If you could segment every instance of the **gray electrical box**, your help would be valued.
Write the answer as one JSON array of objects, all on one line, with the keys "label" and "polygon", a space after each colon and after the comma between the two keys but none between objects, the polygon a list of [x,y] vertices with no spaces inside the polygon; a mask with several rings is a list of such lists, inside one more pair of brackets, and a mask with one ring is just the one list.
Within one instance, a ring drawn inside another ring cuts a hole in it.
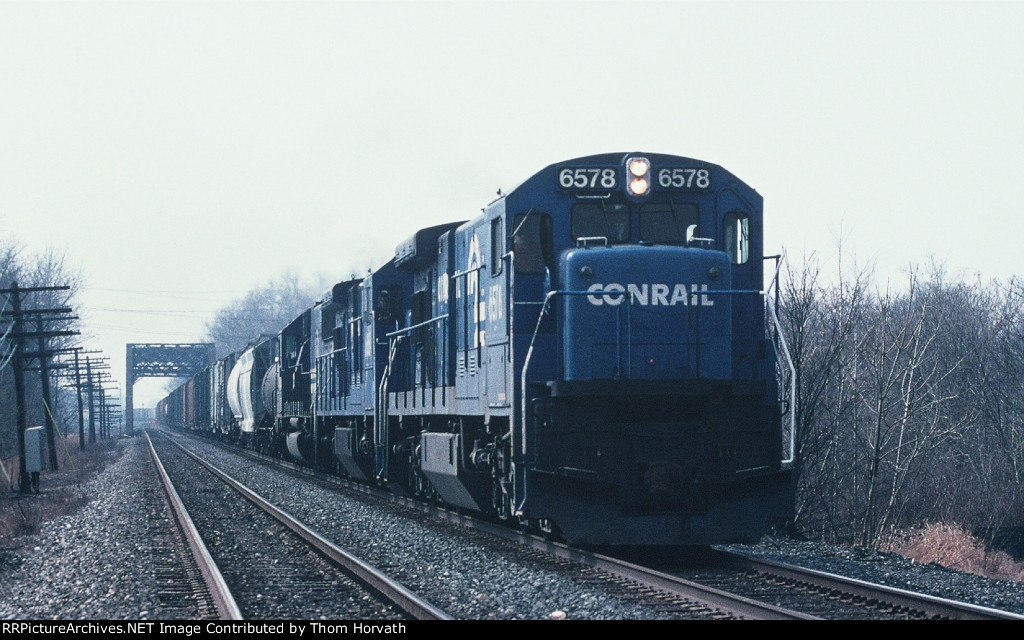
[{"label": "gray electrical box", "polygon": [[45,460],[45,435],[43,426],[36,426],[25,430],[25,448],[26,472],[39,472],[43,471]]}]

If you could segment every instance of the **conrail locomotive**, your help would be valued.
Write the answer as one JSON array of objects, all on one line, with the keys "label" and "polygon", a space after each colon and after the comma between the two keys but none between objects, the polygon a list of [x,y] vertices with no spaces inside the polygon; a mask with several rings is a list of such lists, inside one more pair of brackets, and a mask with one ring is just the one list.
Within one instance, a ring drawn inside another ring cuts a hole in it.
[{"label": "conrail locomotive", "polygon": [[[753,541],[792,515],[794,454],[792,369],[774,312],[779,260],[764,255],[762,196],[719,165],[685,157],[652,153],[608,153],[552,164],[487,205],[472,219],[420,229],[398,245],[392,260],[363,277],[340,281],[276,335],[253,342],[247,349],[212,363],[158,404],[158,419],[172,427],[209,432],[313,467],[457,509],[480,513],[578,545],[696,545]],[[766,287],[766,258],[776,264]]]}]

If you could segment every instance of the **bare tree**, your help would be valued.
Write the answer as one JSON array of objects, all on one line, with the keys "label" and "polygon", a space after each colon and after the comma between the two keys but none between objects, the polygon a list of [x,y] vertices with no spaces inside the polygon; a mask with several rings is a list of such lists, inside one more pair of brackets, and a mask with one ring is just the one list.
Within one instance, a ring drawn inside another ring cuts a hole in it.
[{"label": "bare tree", "polygon": [[[3,337],[13,327],[11,322],[0,317],[0,460],[17,453],[15,400],[14,395],[13,379],[10,366],[11,346],[10,340]],[[18,281],[21,271],[21,248],[16,242],[0,238],[0,288],[9,288],[12,282]],[[5,297],[0,302],[0,310],[9,311],[10,307]],[[0,483],[0,488],[6,485]]]},{"label": "bare tree", "polygon": [[964,437],[977,423],[978,409],[970,400],[971,345],[978,339],[977,322],[970,321],[975,300],[968,287],[947,285],[936,270],[930,282],[922,284],[912,270],[907,293],[898,295],[888,291],[879,295],[875,319],[861,350],[862,379],[860,385],[864,418],[856,424],[860,447],[868,454],[864,468],[863,511],[858,538],[863,544],[874,544],[885,529],[921,524],[921,520],[934,520],[939,504],[951,504],[952,488],[935,484],[946,462],[971,456],[977,442],[967,443]]},{"label": "bare tree", "polygon": [[[0,244],[0,288],[8,289],[15,281],[22,288],[47,287],[68,287],[68,290],[38,291],[27,293],[20,301],[23,310],[39,309],[74,308],[74,300],[80,288],[82,279],[79,271],[69,267],[63,253],[51,250],[26,258],[17,242],[5,241]],[[55,445],[51,422],[46,418],[52,414],[56,426],[62,427],[64,423],[56,406],[44,406],[41,390],[43,381],[37,376],[26,376],[25,381],[25,399],[26,419],[29,424],[46,424],[52,465],[55,459]],[[14,446],[17,419],[12,376],[7,375],[8,366],[0,367],[0,422],[3,426],[0,438],[0,452],[9,452]],[[47,319],[45,325],[42,319],[23,316],[21,329],[29,331],[71,331],[77,323],[68,315],[60,319]],[[70,344],[72,336],[57,336],[29,346],[25,350],[38,352],[41,345],[51,350]],[[45,381],[51,390],[51,402],[58,396],[57,385],[51,383],[52,370]],[[0,365],[7,365],[8,345],[0,350]],[[1,322],[0,331],[10,328],[11,322]]]},{"label": "bare tree", "polygon": [[[836,274],[823,274],[819,260],[812,254],[794,271],[788,262],[781,308],[781,315],[796,370],[797,388],[797,447],[798,499],[793,525],[796,530],[813,531],[824,537],[833,537],[847,517],[844,512],[847,501],[839,497],[850,476],[847,435],[855,400],[848,383],[849,371],[853,365],[859,328],[869,301],[868,292],[871,270],[853,263],[849,269],[844,268],[841,245]],[[826,285],[823,281],[830,276],[836,279],[834,284]]]},{"label": "bare tree", "polygon": [[207,325],[207,332],[215,344],[218,358],[241,349],[264,334],[276,334],[303,311],[313,305],[316,295],[302,286],[294,273],[285,273],[280,277],[234,301],[217,313],[213,320]]},{"label": "bare tree", "polygon": [[995,338],[986,354],[994,366],[993,376],[998,378],[989,402],[984,405],[988,411],[999,448],[1004,454],[1014,482],[1018,487],[1024,482],[1024,280],[1017,277],[1010,280],[1000,301],[999,308],[1003,311],[994,323]]},{"label": "bare tree", "polygon": [[970,379],[962,385],[977,416],[972,430],[964,435],[963,449],[945,474],[952,479],[949,484],[960,488],[957,498],[959,520],[980,532],[994,532],[1004,525],[1020,526],[1024,505],[1024,375],[1024,288],[1019,278],[1013,278],[1004,287],[994,283],[978,287],[977,304],[959,305],[961,309],[976,309],[976,337],[965,350],[973,356]]},{"label": "bare tree", "polygon": [[1024,292],[1016,279],[1000,295],[998,287],[947,281],[942,268],[933,264],[929,279],[922,282],[913,270],[906,291],[870,291],[870,271],[843,268],[831,279],[813,255],[786,275],[781,314],[797,373],[798,468],[799,476],[795,529],[802,534],[828,540],[873,544],[887,528],[916,526],[933,520],[959,522],[977,530],[997,526],[1021,512],[1023,500],[1021,487],[1024,371]]}]

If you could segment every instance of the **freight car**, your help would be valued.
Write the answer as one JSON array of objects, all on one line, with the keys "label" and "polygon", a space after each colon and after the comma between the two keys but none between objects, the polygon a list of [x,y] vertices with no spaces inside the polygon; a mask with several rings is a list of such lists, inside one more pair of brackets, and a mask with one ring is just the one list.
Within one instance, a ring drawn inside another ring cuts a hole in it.
[{"label": "freight car", "polygon": [[472,219],[421,229],[399,245],[392,260],[366,276],[340,282],[286,327],[234,357],[224,390],[235,419],[230,429],[200,423],[203,411],[183,405],[212,400],[184,384],[159,405],[164,421],[176,426],[227,433],[255,447],[404,494],[491,516],[581,545],[696,545],[753,540],[792,515],[795,426],[792,411],[792,369],[778,325],[771,295],[779,265],[766,288],[762,196],[719,165],[685,157],[650,153],[613,153],[583,157],[550,165],[486,206]]}]

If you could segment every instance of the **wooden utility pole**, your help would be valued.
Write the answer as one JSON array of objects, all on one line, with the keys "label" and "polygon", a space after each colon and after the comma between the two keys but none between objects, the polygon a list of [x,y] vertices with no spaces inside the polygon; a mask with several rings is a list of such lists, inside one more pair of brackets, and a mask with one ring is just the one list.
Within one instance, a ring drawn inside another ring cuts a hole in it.
[{"label": "wooden utility pole", "polygon": [[74,354],[74,384],[76,391],[78,422],[79,444],[80,450],[84,451],[86,442],[85,427],[85,409],[83,399],[83,391],[87,391],[86,385],[90,383],[91,378],[87,376],[87,380],[83,381],[83,372],[89,359],[84,357],[85,363],[82,356],[102,353],[99,351],[88,351],[84,350],[80,347],[75,347],[67,351],[72,351]]},{"label": "wooden utility pole", "polygon": [[[27,428],[27,418],[25,406],[24,374],[21,353],[21,339],[15,338],[12,345],[13,353],[13,358],[12,362],[15,385],[16,403],[16,416],[19,456],[19,493],[31,493],[31,478],[26,468],[25,441],[25,432]],[[9,295],[14,316],[13,322],[17,325],[20,314],[20,297],[18,285],[14,281]]]},{"label": "wooden utility pole", "polygon": [[[109,378],[109,373],[110,365],[106,362],[109,358],[86,358],[86,370],[87,380],[86,384],[89,409],[89,443],[95,443],[97,438],[97,421],[99,424],[100,438],[104,438],[103,429],[103,416],[105,401],[105,393],[102,386],[104,378]],[[99,395],[99,404],[95,400],[95,395]]]},{"label": "wooden utility pole", "polygon": [[84,424],[84,420],[82,394],[81,372],[79,362],[79,354],[80,348],[74,348],[75,372],[75,381],[77,401],[80,451],[84,451],[85,447]]},{"label": "wooden utility pole", "polygon": [[46,433],[50,470],[58,471],[58,463],[56,445],[56,431],[57,427],[53,411],[53,406],[50,391],[48,362],[49,356],[46,349],[46,338],[42,336],[43,330],[43,320],[41,316],[36,316],[36,329],[40,336],[38,340],[41,386],[44,405]]},{"label": "wooden utility pole", "polygon": [[[102,437],[107,438],[112,438],[112,430],[116,413],[121,407],[116,401],[117,397],[114,395],[119,391],[119,387],[115,386],[110,388],[101,387],[101,393],[103,394],[102,417]],[[109,377],[107,373],[108,382],[113,382]]]},{"label": "wooden utility pole", "polygon": [[[71,318],[46,318],[47,315],[64,314],[71,312],[70,308],[23,310],[21,296],[26,293],[45,291],[69,290],[70,286],[36,287],[19,287],[15,281],[9,289],[0,289],[0,294],[7,295],[11,304],[11,310],[2,312],[3,316],[10,317],[15,329],[9,334],[12,339],[12,360],[15,382],[16,404],[19,456],[19,491],[26,493],[31,491],[31,478],[26,469],[25,446],[25,431],[28,429],[24,377],[26,359],[39,358],[42,377],[42,387],[47,408],[46,423],[50,465],[53,470],[57,468],[55,437],[55,423],[52,419],[48,398],[49,378],[46,361],[51,354],[45,350],[45,338],[66,335],[77,335],[78,331],[43,331],[42,324],[43,320],[66,319]],[[25,341],[29,338],[36,338],[39,342],[39,353],[25,352]],[[25,316],[37,316],[37,331],[26,331]]]},{"label": "wooden utility pole", "polygon": [[86,358],[87,393],[89,412],[89,443],[92,444],[96,442],[95,421],[95,417],[93,393],[94,386],[92,370],[92,358]]}]

